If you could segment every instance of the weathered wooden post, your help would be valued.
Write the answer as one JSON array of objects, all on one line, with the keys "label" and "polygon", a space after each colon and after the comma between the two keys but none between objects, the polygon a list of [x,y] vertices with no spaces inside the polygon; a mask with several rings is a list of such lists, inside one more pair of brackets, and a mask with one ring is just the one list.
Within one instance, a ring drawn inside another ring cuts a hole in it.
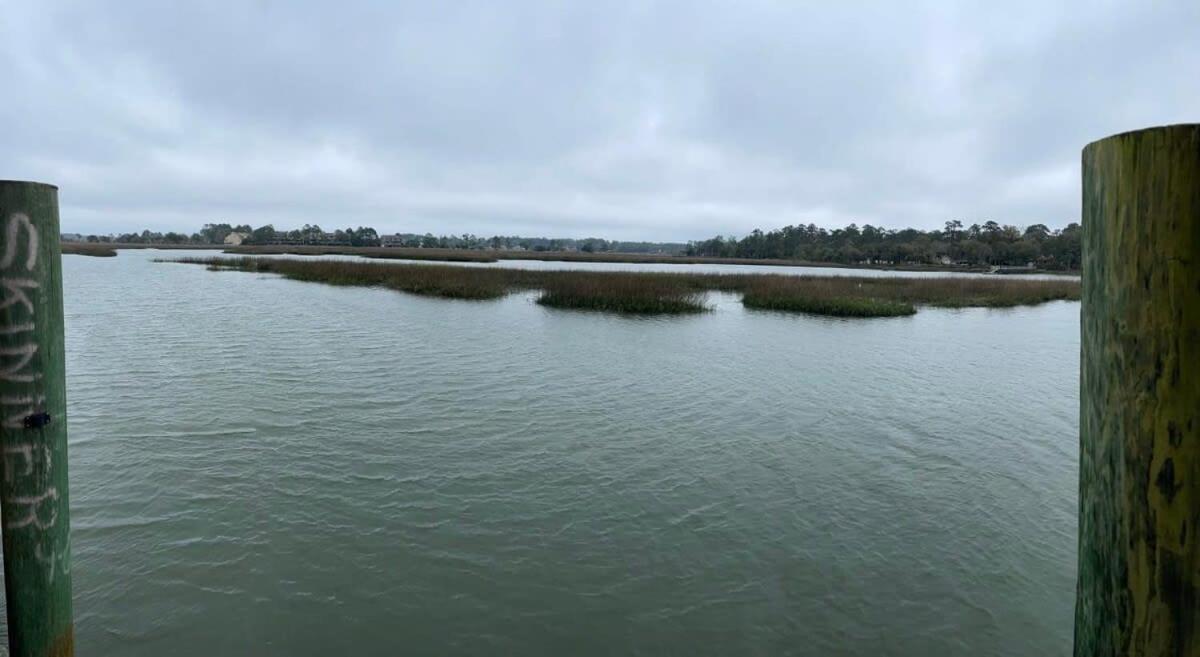
[{"label": "weathered wooden post", "polygon": [[73,654],[73,629],[71,596],[65,388],[64,334],[57,187],[40,183],[0,181],[0,410],[0,448],[4,478],[0,488],[9,646],[12,657],[64,656]]},{"label": "weathered wooden post", "polygon": [[1141,656],[1200,655],[1200,396],[1200,125],[1175,125],[1120,134],[1089,144],[1083,151],[1083,278],[1081,363],[1079,564],[1075,633],[1076,656],[1137,655]]}]

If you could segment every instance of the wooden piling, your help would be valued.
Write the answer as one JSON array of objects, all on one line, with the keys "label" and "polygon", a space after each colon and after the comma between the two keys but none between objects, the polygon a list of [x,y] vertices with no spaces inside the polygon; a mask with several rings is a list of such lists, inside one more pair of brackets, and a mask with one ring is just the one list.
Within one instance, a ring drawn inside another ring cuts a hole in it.
[{"label": "wooden piling", "polygon": [[64,337],[57,187],[40,183],[0,181],[0,448],[4,475],[0,488],[9,649],[12,657],[68,656],[73,654],[72,602],[71,598]]},{"label": "wooden piling", "polygon": [[1083,151],[1083,244],[1081,356],[1079,564],[1075,629],[1076,656],[1151,656],[1200,655],[1200,550],[1200,316],[1200,125],[1175,125],[1120,134],[1089,144]]}]

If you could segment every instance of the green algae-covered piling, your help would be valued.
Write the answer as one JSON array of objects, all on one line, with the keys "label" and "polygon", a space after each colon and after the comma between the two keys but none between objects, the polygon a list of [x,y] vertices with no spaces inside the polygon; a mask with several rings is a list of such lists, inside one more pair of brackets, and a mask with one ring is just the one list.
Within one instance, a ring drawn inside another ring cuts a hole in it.
[{"label": "green algae-covered piling", "polygon": [[67,475],[64,330],[57,188],[39,183],[0,181],[0,378],[0,450],[3,456],[3,480],[0,486],[9,649],[13,657],[72,656],[73,643]]},{"label": "green algae-covered piling", "polygon": [[1120,134],[1090,144],[1083,150],[1083,270],[1081,358],[1079,564],[1075,633],[1075,655],[1200,655],[1200,467],[1200,125],[1177,125]]}]

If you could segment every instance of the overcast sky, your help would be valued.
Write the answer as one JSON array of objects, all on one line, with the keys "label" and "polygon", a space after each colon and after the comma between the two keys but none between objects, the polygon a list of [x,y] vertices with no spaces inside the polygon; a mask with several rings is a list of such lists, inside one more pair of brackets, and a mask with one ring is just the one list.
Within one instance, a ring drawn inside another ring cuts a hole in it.
[{"label": "overcast sky", "polygon": [[112,1],[0,0],[0,178],[37,180],[59,184],[63,231],[195,230],[205,222],[273,224],[277,227],[371,225],[384,232],[508,234],[665,240],[694,239],[798,223],[939,227],[948,219],[1062,226],[1079,216],[1079,152],[1087,142],[1121,130],[1200,119],[1200,2],[1103,2],[764,2],[486,1],[482,2]]}]

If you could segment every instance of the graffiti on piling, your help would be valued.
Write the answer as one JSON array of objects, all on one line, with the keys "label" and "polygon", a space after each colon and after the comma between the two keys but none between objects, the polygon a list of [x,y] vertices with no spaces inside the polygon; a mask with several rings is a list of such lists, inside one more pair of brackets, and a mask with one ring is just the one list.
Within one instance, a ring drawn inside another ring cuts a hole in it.
[{"label": "graffiti on piling", "polygon": [[37,333],[40,285],[34,273],[39,257],[39,233],[25,213],[10,214],[4,227],[4,247],[0,259],[0,312],[7,315],[4,328],[0,328],[0,382],[4,392],[0,396],[0,428],[6,436],[0,455],[3,460],[3,480],[7,501],[3,520],[5,531],[37,531],[43,533],[34,551],[34,557],[49,568],[48,578],[53,581],[56,569],[69,574],[69,553],[59,554],[47,532],[57,524],[61,505],[60,494],[52,476],[53,448],[46,433],[42,430],[52,419],[46,411],[46,399],[41,386],[43,375]]}]

